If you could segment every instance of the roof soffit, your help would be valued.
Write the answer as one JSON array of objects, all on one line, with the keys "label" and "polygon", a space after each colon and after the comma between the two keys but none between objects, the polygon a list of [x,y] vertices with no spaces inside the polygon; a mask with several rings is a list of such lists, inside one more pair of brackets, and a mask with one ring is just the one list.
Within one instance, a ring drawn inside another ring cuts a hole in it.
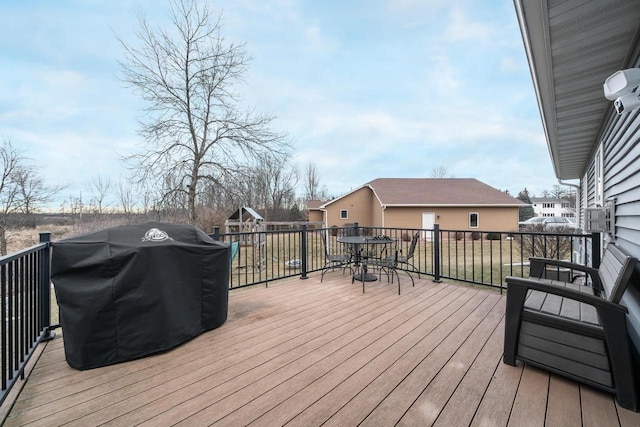
[{"label": "roof soffit", "polygon": [[626,1],[614,0],[591,2],[569,0],[561,2],[549,0],[514,0],[532,76],[548,147],[557,177],[561,179],[574,179],[581,178],[599,137],[604,120],[611,111],[611,103],[602,95],[602,85],[605,79],[615,71],[625,68],[637,39],[640,26],[640,8],[637,1]]}]

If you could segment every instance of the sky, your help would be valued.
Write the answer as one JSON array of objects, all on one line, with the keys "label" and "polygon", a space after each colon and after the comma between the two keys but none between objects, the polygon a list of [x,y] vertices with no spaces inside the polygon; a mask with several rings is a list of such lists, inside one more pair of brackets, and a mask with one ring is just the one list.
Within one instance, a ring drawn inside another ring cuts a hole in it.
[{"label": "sky", "polygon": [[[474,178],[515,195],[526,187],[533,196],[558,184],[551,163],[512,0],[220,0],[208,4],[222,14],[222,33],[228,41],[246,44],[246,51],[252,58],[245,79],[235,88],[242,96],[240,107],[276,115],[271,129],[286,133],[293,148],[293,161],[302,170],[311,162],[316,165],[321,183],[332,197],[342,195],[376,178],[407,177],[431,177],[435,168],[445,167],[450,177]],[[115,35],[136,46],[137,13],[142,12],[153,25],[170,26],[169,2],[162,0],[0,0],[0,138],[21,149],[49,184],[66,186],[59,199],[75,198],[89,191],[91,181],[108,178],[112,184],[131,175],[120,158],[140,148],[139,130],[145,104],[121,79],[123,51]]]}]

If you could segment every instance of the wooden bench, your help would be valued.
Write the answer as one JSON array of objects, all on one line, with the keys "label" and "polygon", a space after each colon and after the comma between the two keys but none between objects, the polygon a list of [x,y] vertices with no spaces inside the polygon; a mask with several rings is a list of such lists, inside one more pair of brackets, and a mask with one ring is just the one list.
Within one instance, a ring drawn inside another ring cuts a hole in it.
[{"label": "wooden bench", "polygon": [[[618,403],[625,408],[638,411],[638,403],[634,372],[626,321],[627,308],[619,304],[621,298],[627,287],[638,260],[626,254],[613,244],[608,244],[599,269],[592,268],[564,261],[535,258],[531,259],[531,278],[507,277],[507,299],[503,362],[514,366],[517,359],[615,394]],[[550,266],[582,272],[587,279],[584,285],[545,278],[544,274]]]}]

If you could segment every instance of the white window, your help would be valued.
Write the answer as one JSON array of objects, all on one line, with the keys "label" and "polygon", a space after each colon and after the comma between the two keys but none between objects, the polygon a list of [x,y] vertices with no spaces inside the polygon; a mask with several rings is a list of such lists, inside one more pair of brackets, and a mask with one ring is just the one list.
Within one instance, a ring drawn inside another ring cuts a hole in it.
[{"label": "white window", "polygon": [[476,212],[473,212],[469,213],[469,227],[472,228],[478,228],[479,226],[479,214]]},{"label": "white window", "polygon": [[344,209],[340,211],[340,219],[348,219],[348,210]]},{"label": "white window", "polygon": [[554,208],[554,204],[552,203],[544,203],[543,206],[543,208],[547,208],[552,209]]}]

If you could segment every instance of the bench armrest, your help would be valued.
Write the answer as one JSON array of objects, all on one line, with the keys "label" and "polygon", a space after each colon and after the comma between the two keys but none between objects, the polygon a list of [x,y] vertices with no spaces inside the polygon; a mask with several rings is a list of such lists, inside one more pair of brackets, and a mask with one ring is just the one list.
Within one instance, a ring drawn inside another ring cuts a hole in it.
[{"label": "bench armrest", "polygon": [[541,277],[544,270],[547,265],[575,270],[583,272],[587,274],[591,280],[594,289],[596,289],[600,292],[603,290],[598,272],[598,269],[587,266],[566,261],[552,259],[539,257],[530,257],[530,274],[535,277]]},{"label": "bench armrest", "polygon": [[600,297],[585,293],[580,292],[574,289],[556,285],[548,282],[543,282],[533,278],[528,279],[511,276],[505,277],[508,287],[508,292],[511,287],[524,288],[525,292],[530,289],[548,293],[564,297],[594,306],[597,309],[602,309],[618,311],[624,313],[628,312],[627,308],[619,304],[613,303]]}]

